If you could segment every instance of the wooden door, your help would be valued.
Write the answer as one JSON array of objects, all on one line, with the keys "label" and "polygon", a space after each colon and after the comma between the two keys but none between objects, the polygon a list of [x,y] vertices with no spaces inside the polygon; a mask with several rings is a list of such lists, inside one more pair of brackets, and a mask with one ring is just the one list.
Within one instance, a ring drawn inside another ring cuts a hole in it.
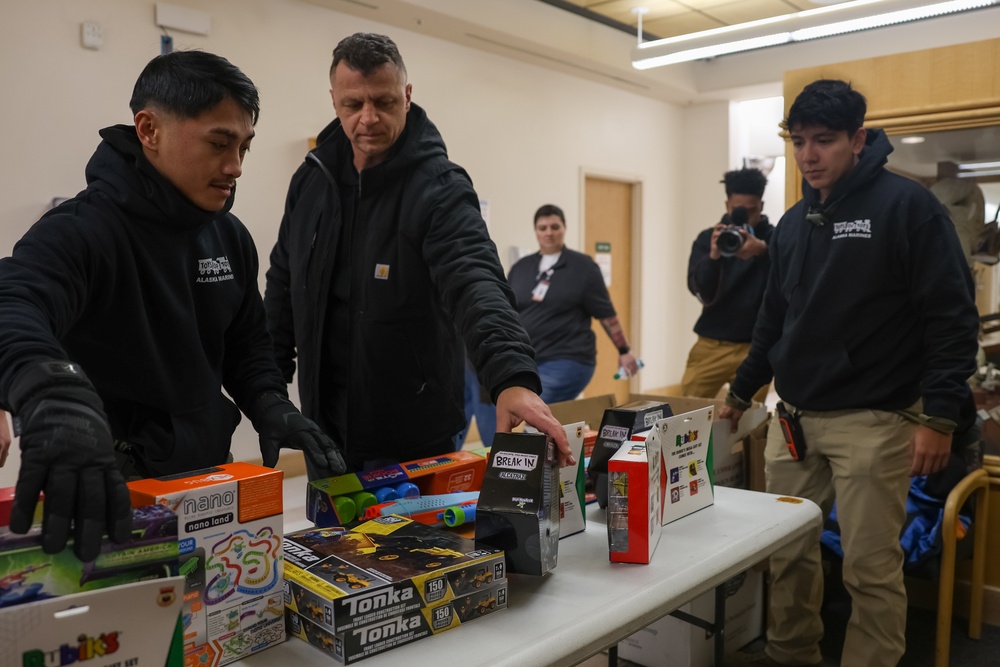
[{"label": "wooden door", "polygon": [[[610,261],[611,282],[609,291],[619,319],[631,344],[636,341],[632,329],[632,220],[633,184],[625,182],[609,180],[588,176],[585,180],[585,194],[583,251],[601,264]],[[597,339],[597,362],[594,377],[583,393],[588,397],[615,393],[618,403],[624,402],[629,395],[630,383],[626,380],[613,380],[618,368],[618,353],[600,323],[596,319],[591,322]]]}]

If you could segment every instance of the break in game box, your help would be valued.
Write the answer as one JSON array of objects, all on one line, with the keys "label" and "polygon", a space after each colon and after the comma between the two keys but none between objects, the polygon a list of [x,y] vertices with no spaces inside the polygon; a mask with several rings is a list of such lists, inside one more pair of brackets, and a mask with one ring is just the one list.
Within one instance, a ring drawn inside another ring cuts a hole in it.
[{"label": "break in game box", "polygon": [[657,401],[636,401],[620,406],[605,410],[589,464],[588,474],[593,484],[600,508],[607,507],[607,464],[616,451],[621,447],[623,442],[630,440],[633,435],[649,431],[657,421],[673,414],[669,404]]},{"label": "break in game box", "polygon": [[453,628],[490,613],[505,608],[507,604],[507,582],[481,588],[447,601],[436,603],[391,617],[357,626],[339,633],[332,633],[327,628],[303,614],[288,612],[287,625],[288,634],[304,640],[328,654],[340,663],[348,664]]},{"label": "break in game box", "polygon": [[177,515],[180,560],[179,573],[186,578],[182,617],[186,667],[218,667],[284,641],[285,635],[282,575],[283,496],[281,471],[245,463],[229,463],[212,468],[165,477],[140,480],[128,483],[133,505],[160,504],[173,509]]},{"label": "break in game box", "polygon": [[285,534],[285,603],[288,608],[336,635],[456,599],[506,582],[506,571],[503,552],[497,549],[477,549],[473,541],[450,532],[397,516],[387,516],[364,522],[349,530],[338,528],[300,530]]}]

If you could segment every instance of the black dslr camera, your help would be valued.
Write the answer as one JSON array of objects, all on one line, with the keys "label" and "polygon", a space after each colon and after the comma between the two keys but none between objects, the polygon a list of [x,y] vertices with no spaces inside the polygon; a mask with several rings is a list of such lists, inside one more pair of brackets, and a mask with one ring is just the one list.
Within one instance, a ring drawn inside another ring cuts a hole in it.
[{"label": "black dslr camera", "polygon": [[748,210],[744,207],[738,206],[733,208],[731,212],[727,217],[729,221],[728,225],[725,229],[721,231],[717,239],[717,246],[721,255],[728,257],[737,254],[743,246],[745,238],[739,231],[741,229],[749,231],[749,227],[748,223],[749,215]]}]

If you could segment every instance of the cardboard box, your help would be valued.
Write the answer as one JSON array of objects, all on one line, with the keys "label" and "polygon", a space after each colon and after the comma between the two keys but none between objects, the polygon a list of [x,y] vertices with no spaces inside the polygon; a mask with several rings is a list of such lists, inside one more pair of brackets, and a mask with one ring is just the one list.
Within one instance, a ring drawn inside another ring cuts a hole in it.
[{"label": "cardboard box", "polygon": [[183,619],[185,663],[188,667],[218,667],[284,641],[282,573],[283,496],[281,471],[245,463],[230,463],[216,467],[173,476],[129,482],[133,505],[164,504],[177,512],[181,575],[185,576]]},{"label": "cardboard box", "polygon": [[177,577],[144,581],[40,601],[0,610],[0,637],[4,638],[0,658],[0,667],[31,667],[77,663],[102,667],[108,665],[175,666],[180,664],[180,656],[171,650],[182,604],[183,578]]},{"label": "cardboard box", "polygon": [[708,407],[684,413],[658,421],[647,439],[657,442],[661,449],[663,460],[663,471],[666,478],[665,494],[663,501],[662,521],[664,525],[713,504],[714,499],[712,447],[714,407]]},{"label": "cardboard box", "polygon": [[81,562],[72,551],[72,540],[63,551],[53,554],[44,553],[41,544],[42,524],[35,524],[26,534],[14,534],[7,527],[0,528],[0,608],[152,579],[162,579],[176,575],[178,567],[178,526],[176,513],[166,507],[152,505],[133,509],[131,541],[118,545],[104,537],[96,560],[87,563]]},{"label": "cardboard box", "polygon": [[475,535],[477,547],[503,549],[509,571],[524,574],[543,575],[556,567],[560,532],[559,470],[554,445],[545,434],[519,433],[496,433],[477,508]]},{"label": "cardboard box", "polygon": [[764,460],[764,451],[766,446],[770,419],[766,419],[755,427],[750,434],[744,441],[748,488],[755,491],[766,492],[766,484]]},{"label": "cardboard box", "polygon": [[624,441],[630,440],[633,435],[649,431],[657,421],[674,413],[668,403],[658,401],[640,400],[606,410],[602,419],[597,438],[588,468],[588,475],[592,481],[599,507],[606,507],[608,489],[607,482],[608,462]]},{"label": "cardboard box", "polygon": [[[435,495],[480,490],[487,461],[482,454],[468,451],[459,451],[435,457],[407,462],[361,473],[353,473],[310,482],[307,488],[306,517],[320,527],[345,526],[357,520],[359,514],[355,500],[363,493],[381,496],[381,489],[399,489],[402,484],[415,485],[420,495]],[[351,500],[346,511],[342,501],[343,497]]]},{"label": "cardboard box", "polygon": [[287,619],[288,634],[304,640],[331,656],[340,664],[350,664],[426,637],[455,628],[474,619],[505,608],[507,604],[507,584],[505,582],[462,597],[407,612],[397,616],[355,627],[340,633],[332,633],[325,627],[300,614],[289,612]]},{"label": "cardboard box", "polygon": [[661,529],[662,469],[662,456],[657,439],[651,438],[624,444],[608,462],[608,505],[607,520],[610,560],[614,562],[649,563],[660,537]]},{"label": "cardboard box", "polygon": [[[618,657],[648,667],[714,667],[714,636],[702,629],[668,615],[619,643]],[[763,632],[764,611],[763,576],[758,570],[748,570],[727,582],[725,645],[727,652],[735,651],[758,638]],[[713,590],[681,608],[681,610],[709,622],[713,622],[715,610],[715,594]]]},{"label": "cardboard box", "polygon": [[480,549],[472,540],[398,516],[388,516],[361,523],[348,531],[342,528],[317,528],[290,532],[285,537],[285,606],[335,635],[456,599],[507,582],[503,551],[493,549]]}]

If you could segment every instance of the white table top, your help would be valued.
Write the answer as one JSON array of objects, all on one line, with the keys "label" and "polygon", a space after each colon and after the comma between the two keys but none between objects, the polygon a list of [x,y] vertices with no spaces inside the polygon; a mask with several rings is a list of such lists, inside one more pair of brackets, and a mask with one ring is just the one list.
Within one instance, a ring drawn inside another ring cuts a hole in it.
[{"label": "white table top", "polygon": [[[557,568],[545,577],[510,575],[508,609],[362,661],[365,667],[392,665],[438,667],[448,661],[460,660],[463,666],[516,667],[576,664],[627,637],[762,560],[806,531],[821,524],[821,510],[812,502],[738,489],[715,487],[716,504],[665,526],[650,565],[616,564],[609,562],[605,512],[592,503],[587,510],[587,531],[561,539]],[[240,661],[241,665],[301,664],[310,665],[334,665],[333,659],[299,639],[291,638],[283,644]],[[303,501],[295,499],[296,485],[286,484],[286,532],[311,525],[304,517]]]}]

